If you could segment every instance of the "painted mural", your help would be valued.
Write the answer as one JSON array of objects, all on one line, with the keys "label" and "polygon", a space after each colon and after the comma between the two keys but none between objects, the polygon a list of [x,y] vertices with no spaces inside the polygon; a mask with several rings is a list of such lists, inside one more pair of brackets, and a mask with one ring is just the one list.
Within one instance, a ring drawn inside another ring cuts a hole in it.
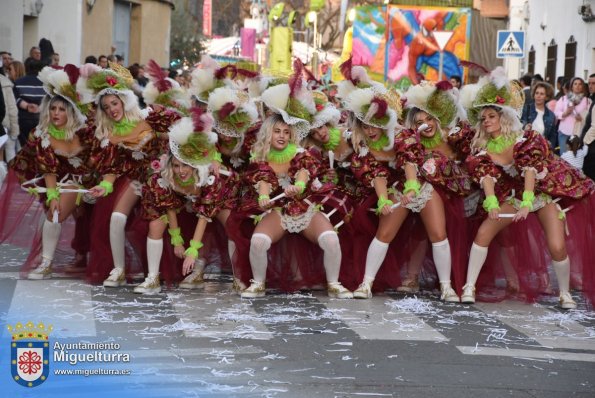
[{"label": "painted mural", "polygon": [[460,64],[460,59],[468,60],[471,13],[470,8],[450,8],[391,6],[387,7],[363,6],[358,8],[353,35],[353,56],[354,64],[367,66],[373,75],[389,81],[403,89],[424,79],[434,81],[438,79],[439,60],[440,54],[438,45],[433,35],[433,31],[449,31],[453,33],[443,51],[443,79],[455,75],[463,76],[464,71]]}]

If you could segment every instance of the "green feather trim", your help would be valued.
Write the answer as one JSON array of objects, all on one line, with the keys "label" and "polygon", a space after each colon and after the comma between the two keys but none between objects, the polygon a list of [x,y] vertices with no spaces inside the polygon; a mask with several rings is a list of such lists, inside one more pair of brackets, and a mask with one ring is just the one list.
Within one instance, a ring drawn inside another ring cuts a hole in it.
[{"label": "green feather trim", "polygon": [[436,132],[433,137],[426,137],[422,135],[420,135],[420,140],[425,149],[432,149],[440,145],[443,141],[440,133]]},{"label": "green feather trim", "polygon": [[339,145],[341,136],[341,131],[337,128],[332,127],[328,129],[329,133],[329,140],[327,143],[323,144],[323,148],[328,151],[329,150],[333,150]]},{"label": "green feather trim", "polygon": [[297,99],[293,98],[289,98],[288,103],[285,109],[286,112],[291,116],[305,120],[311,123],[313,119],[312,115],[310,113]]},{"label": "green feather trim", "polygon": [[293,159],[297,152],[297,147],[295,143],[290,143],[282,150],[276,150],[271,148],[267,156],[267,161],[272,163],[281,164],[289,162]]},{"label": "green feather trim", "polygon": [[389,144],[389,137],[383,134],[378,140],[374,141],[367,140],[367,146],[373,150],[380,151]]},{"label": "green feather trim", "polygon": [[487,143],[486,146],[488,152],[500,154],[501,153],[516,142],[516,137],[512,137],[506,138],[502,135],[495,138],[490,138]]},{"label": "green feather trim", "polygon": [[[386,116],[385,114],[382,118],[376,118],[374,115],[373,117],[369,119],[369,123],[374,125],[381,126],[386,126],[390,119],[387,112]],[[367,104],[362,107],[362,112],[365,116],[368,112],[371,104]]]},{"label": "green feather trim", "polygon": [[202,133],[192,133],[188,139],[187,143],[179,147],[179,153],[184,159],[194,164],[202,165],[206,165],[217,159],[217,151],[215,146],[209,142],[207,135]]}]

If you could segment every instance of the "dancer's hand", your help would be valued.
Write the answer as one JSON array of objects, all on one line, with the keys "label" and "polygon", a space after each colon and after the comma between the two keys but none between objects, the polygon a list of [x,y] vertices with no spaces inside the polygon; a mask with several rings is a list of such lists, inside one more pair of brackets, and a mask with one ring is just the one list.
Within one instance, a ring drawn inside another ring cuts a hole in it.
[{"label": "dancer's hand", "polygon": [[292,197],[300,193],[301,192],[301,188],[299,186],[293,185],[289,185],[284,191],[287,197]]},{"label": "dancer's hand", "polygon": [[521,221],[526,219],[530,211],[528,207],[521,207],[521,209],[514,215],[513,220],[515,222]]},{"label": "dancer's hand", "polygon": [[196,259],[194,257],[190,256],[186,256],[183,263],[183,275],[187,275],[193,271]]},{"label": "dancer's hand", "polygon": [[105,196],[105,192],[106,192],[105,188],[98,185],[90,189],[90,192],[89,192],[92,197],[99,198]]},{"label": "dancer's hand", "polygon": [[184,256],[185,249],[183,245],[176,245],[178,246],[174,246],[174,252],[175,256],[181,259],[185,257]]},{"label": "dancer's hand", "polygon": [[52,199],[49,205],[49,215],[48,219],[52,220],[53,222],[53,216],[56,211],[59,215],[60,213],[60,203],[58,199]]},{"label": "dancer's hand", "polygon": [[415,191],[409,191],[401,197],[400,201],[402,206],[406,206],[407,204],[411,203],[414,198],[416,195]]},{"label": "dancer's hand", "polygon": [[488,214],[488,218],[492,220],[499,220],[499,216],[500,210],[499,208],[495,208],[495,209],[490,210]]},{"label": "dancer's hand", "polygon": [[270,207],[271,203],[269,196],[261,195],[258,200],[259,207],[263,210],[267,210]]}]

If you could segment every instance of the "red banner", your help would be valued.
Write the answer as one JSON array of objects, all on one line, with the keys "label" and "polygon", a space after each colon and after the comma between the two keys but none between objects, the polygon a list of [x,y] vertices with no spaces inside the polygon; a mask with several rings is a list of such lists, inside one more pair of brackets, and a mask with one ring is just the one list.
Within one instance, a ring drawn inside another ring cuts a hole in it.
[{"label": "red banner", "polygon": [[204,0],[203,7],[203,34],[206,36],[211,36],[212,34],[212,0]]}]

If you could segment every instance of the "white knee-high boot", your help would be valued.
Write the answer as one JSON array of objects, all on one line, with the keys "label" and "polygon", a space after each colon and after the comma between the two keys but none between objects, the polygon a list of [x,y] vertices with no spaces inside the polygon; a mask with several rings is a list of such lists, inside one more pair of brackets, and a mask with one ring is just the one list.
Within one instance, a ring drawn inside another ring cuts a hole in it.
[{"label": "white knee-high boot", "polygon": [[268,235],[260,233],[254,233],[251,239],[251,243],[249,253],[249,257],[253,275],[253,280],[261,283],[265,281],[266,277],[266,272],[268,264],[268,251],[271,247],[272,241]]},{"label": "white knee-high boot", "polygon": [[342,254],[338,236],[335,231],[325,231],[320,234],[318,238],[318,244],[324,252],[323,258],[326,275],[327,283],[334,283],[338,282],[342,258]]},{"label": "white knee-high boot", "polygon": [[110,223],[109,234],[113,260],[114,264],[114,268],[124,270],[125,266],[125,228],[127,220],[127,215],[117,212],[113,212],[111,216]]}]

